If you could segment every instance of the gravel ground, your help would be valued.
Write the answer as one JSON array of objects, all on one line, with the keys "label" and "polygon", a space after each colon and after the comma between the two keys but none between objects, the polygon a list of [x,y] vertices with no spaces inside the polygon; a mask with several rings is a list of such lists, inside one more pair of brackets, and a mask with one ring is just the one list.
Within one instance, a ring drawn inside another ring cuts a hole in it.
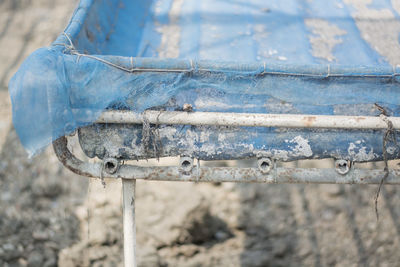
[{"label": "gravel ground", "polygon": [[[152,182],[139,181],[137,187],[137,220],[139,266],[370,266],[400,266],[400,212],[398,187],[384,186],[379,203],[380,221],[376,222],[373,203],[376,186],[313,185],[207,184]],[[0,4],[0,154],[0,266],[122,266],[121,186],[119,181],[106,181],[106,188],[102,187],[100,181],[79,177],[64,169],[58,162],[50,148],[33,160],[27,158],[11,125],[10,107],[5,84],[23,59],[36,48],[49,44],[62,29],[72,12],[75,1],[47,0],[2,0]],[[303,162],[299,165],[310,166],[310,162]]]}]

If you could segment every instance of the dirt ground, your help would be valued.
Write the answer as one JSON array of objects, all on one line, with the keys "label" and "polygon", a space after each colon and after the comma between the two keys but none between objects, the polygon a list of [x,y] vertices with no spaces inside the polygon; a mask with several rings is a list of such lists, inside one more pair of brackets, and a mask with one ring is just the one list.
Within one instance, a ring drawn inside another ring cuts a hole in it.
[{"label": "dirt ground", "polygon": [[[368,266],[400,266],[400,200],[399,187],[384,185],[379,204],[380,220],[376,221],[373,202],[376,186],[334,185],[206,184],[157,182],[145,182],[139,181],[137,185],[137,222],[139,266]],[[23,59],[36,48],[50,44],[65,25],[74,8],[75,1],[49,0],[2,0],[0,4],[0,200],[0,266],[122,266],[122,240],[121,189],[120,181],[107,180],[105,189],[99,180],[89,181],[68,171],[58,162],[50,148],[35,158],[28,159],[11,124],[10,104],[8,99],[7,82]]]}]

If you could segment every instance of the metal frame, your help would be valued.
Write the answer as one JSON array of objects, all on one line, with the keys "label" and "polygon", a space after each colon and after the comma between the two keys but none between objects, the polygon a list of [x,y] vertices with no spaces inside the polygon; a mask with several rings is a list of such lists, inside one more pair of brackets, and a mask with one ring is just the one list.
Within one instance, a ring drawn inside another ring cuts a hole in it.
[{"label": "metal frame", "polygon": [[[305,168],[287,168],[277,167],[275,161],[270,158],[258,158],[258,168],[211,167],[201,167],[198,162],[195,166],[193,158],[187,157],[181,157],[179,166],[159,167],[142,167],[133,165],[123,164],[117,159],[110,158],[98,163],[91,163],[83,161],[75,157],[68,148],[68,141],[66,137],[62,137],[53,142],[54,150],[59,160],[70,170],[80,175],[97,178],[121,178],[123,189],[124,258],[125,266],[136,267],[136,239],[135,216],[135,197],[136,179],[167,181],[216,182],[247,182],[270,183],[329,183],[352,184],[379,184],[387,172],[383,170],[355,169],[352,163],[345,160],[336,160],[335,167],[330,169]],[[105,123],[142,124],[144,119],[153,124],[213,125],[222,126],[271,127],[302,128],[359,129],[388,129],[392,123],[392,129],[400,129],[400,117],[390,117],[390,121],[384,114],[379,117],[365,116],[336,116],[314,115],[274,114],[262,114],[199,112],[149,111],[140,114],[129,111],[105,111],[96,122]],[[400,184],[400,170],[390,170],[385,180],[385,184]]]},{"label": "metal frame", "polygon": [[[107,167],[107,162],[101,163],[91,163],[82,161],[74,156],[69,150],[67,146],[67,137],[61,137],[53,143],[54,150],[59,160],[70,170],[80,175],[95,178],[100,178],[104,177],[111,178],[152,180],[165,181],[214,182],[246,182],[269,183],[323,183],[327,184],[331,183],[352,184],[380,184],[381,178],[386,174],[384,170],[357,169],[352,167],[346,172],[342,172],[337,168],[324,169],[312,168],[286,168],[273,166],[270,171],[266,173],[260,168],[214,167],[201,167],[195,164],[190,171],[186,171],[180,166],[158,167],[144,167],[126,164],[120,165],[119,161],[117,166],[112,166],[112,170]],[[384,183],[391,184],[400,184],[400,170],[389,170],[389,175]]]}]

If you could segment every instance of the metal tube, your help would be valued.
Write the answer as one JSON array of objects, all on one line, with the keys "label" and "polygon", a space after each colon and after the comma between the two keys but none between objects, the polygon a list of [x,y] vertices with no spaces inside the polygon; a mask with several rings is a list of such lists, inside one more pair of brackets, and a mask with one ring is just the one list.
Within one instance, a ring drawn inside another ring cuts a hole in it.
[{"label": "metal tube", "polygon": [[[387,124],[383,119],[377,116],[346,116],[324,115],[285,114],[269,114],[247,113],[232,113],[210,112],[190,112],[168,111],[147,111],[144,113],[136,113],[132,111],[106,111],[98,118],[97,123],[111,123],[142,124],[145,117],[152,124],[206,125],[223,126],[269,127],[306,128],[320,128],[343,129],[387,129]],[[400,117],[390,117],[388,118],[393,124],[393,128],[400,129]]]},{"label": "metal tube", "polygon": [[[116,177],[123,177],[128,180],[130,176],[136,179],[164,181],[203,182],[227,182],[250,183],[266,183],[270,184],[283,183],[304,183],[327,184],[379,184],[382,178],[385,174],[385,170],[353,169],[344,175],[340,174],[333,168],[328,169],[310,168],[284,168],[280,167],[272,169],[268,174],[264,174],[257,168],[214,167],[203,167],[197,168],[196,165],[190,173],[183,173],[179,167],[142,167],[130,165],[122,165]],[[400,170],[389,170],[389,175],[384,184],[400,184]]]},{"label": "metal tube", "polygon": [[122,179],[123,195],[123,222],[124,244],[124,267],[136,267],[136,237],[135,214],[135,195],[136,179]]}]

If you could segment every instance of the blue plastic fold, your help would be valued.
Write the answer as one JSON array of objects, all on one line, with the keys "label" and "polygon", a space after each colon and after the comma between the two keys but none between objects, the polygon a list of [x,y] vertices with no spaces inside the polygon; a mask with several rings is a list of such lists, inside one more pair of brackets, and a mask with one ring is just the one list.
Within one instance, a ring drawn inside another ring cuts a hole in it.
[{"label": "blue plastic fold", "polygon": [[[174,100],[177,108],[183,103],[191,103],[196,111],[211,111],[273,113],[291,113],[355,115],[353,111],[344,112],[337,109],[346,105],[371,105],[377,102],[387,107],[391,115],[399,115],[400,92],[399,87],[398,69],[386,64],[371,66],[360,65],[352,66],[345,65],[264,61],[247,63],[232,61],[145,58],[141,57],[129,57],[119,50],[113,56],[113,51],[107,43],[107,32],[119,31],[113,23],[119,15],[122,2],[128,10],[133,5],[151,5],[145,1],[139,4],[135,1],[95,1],[81,1],[64,33],[59,36],[52,46],[39,49],[26,59],[10,82],[9,87],[13,110],[13,123],[22,143],[30,155],[36,154],[57,138],[73,132],[78,128],[93,123],[106,108],[125,109],[141,112],[147,109],[162,106]],[[200,105],[198,100],[217,99],[229,103],[228,107]],[[357,115],[378,115],[378,111],[359,109]],[[291,107],[279,109],[268,106],[269,101],[280,102],[282,107]],[[127,36],[120,35],[120,43],[128,42]],[[249,107],[248,103],[255,103],[254,107]],[[259,99],[263,99],[264,103],[258,103]],[[109,40],[114,43],[116,37]],[[132,36],[131,41],[138,37]]]}]

